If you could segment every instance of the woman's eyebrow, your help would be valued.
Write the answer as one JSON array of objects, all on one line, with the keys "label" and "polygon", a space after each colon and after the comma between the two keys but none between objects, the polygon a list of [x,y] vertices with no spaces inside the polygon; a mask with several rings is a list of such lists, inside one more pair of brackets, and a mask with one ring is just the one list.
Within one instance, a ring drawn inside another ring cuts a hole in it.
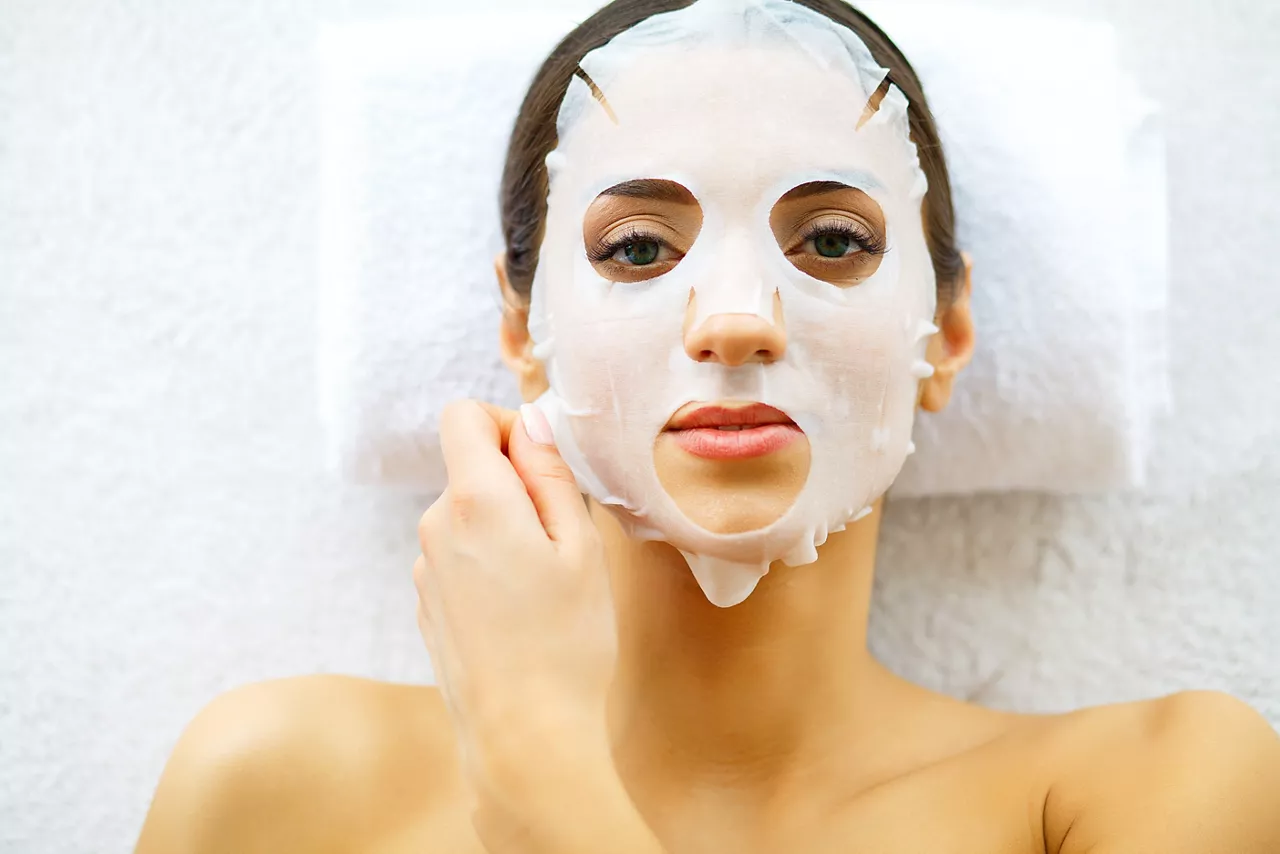
[{"label": "woman's eyebrow", "polygon": [[805,198],[816,195],[857,189],[848,184],[837,181],[816,181],[797,186],[785,194],[784,199],[793,200]]},{"label": "woman's eyebrow", "polygon": [[671,181],[652,179],[640,179],[622,182],[602,191],[601,196],[615,196],[633,198],[640,198],[679,204],[695,205],[696,201],[688,190]]},{"label": "woman's eyebrow", "polygon": [[820,194],[853,190],[864,193],[877,190],[883,190],[883,184],[872,172],[860,170],[841,169],[843,170],[828,170],[826,180],[817,180],[798,185],[783,195],[784,200],[798,199]]}]

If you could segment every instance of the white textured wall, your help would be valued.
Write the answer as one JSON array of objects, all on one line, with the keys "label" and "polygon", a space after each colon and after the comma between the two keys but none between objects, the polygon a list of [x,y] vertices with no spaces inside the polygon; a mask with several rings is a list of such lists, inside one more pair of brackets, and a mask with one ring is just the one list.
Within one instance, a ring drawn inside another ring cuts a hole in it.
[{"label": "white textured wall", "polygon": [[[430,678],[415,628],[409,574],[422,502],[339,486],[321,473],[313,359],[316,158],[310,50],[320,20],[422,13],[425,0],[223,0],[0,0],[0,624],[0,849],[8,853],[129,851],[164,761],[185,722],[218,691],[252,680],[325,670],[407,681]],[[1280,451],[1280,393],[1275,335],[1280,316],[1279,205],[1280,7],[1270,2],[1043,0],[1027,5],[1091,12],[1114,20],[1128,41],[1139,77],[1168,110],[1172,204],[1174,416],[1161,433],[1151,492],[1140,496],[1063,500],[1024,496],[897,503],[887,525],[873,632],[875,648],[903,673],[959,693],[990,683],[981,697],[1002,706],[1041,711],[1206,686],[1241,694],[1280,723]]]}]

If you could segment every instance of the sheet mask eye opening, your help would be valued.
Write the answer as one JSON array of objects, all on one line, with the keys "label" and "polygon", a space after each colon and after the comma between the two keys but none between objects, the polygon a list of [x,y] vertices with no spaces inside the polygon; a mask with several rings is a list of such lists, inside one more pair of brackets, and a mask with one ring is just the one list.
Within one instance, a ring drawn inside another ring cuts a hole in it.
[{"label": "sheet mask eye opening", "polygon": [[587,255],[598,274],[609,282],[634,283],[650,280],[672,271],[690,250],[701,232],[703,221],[702,210],[691,190],[677,182],[664,179],[644,178],[624,181],[610,186],[599,194],[588,208],[583,218],[583,240]]},{"label": "sheet mask eye opening", "polygon": [[827,180],[809,182],[793,188],[781,196],[770,211],[769,224],[779,248],[791,265],[813,279],[843,288],[858,285],[876,273],[888,248],[884,212],[881,206],[864,190],[844,181]]}]

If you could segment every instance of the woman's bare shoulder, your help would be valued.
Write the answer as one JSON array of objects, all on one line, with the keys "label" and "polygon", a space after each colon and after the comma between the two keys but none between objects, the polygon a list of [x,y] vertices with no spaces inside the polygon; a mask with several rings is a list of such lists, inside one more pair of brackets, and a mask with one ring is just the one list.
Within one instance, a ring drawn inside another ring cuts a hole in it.
[{"label": "woman's bare shoulder", "polygon": [[1247,854],[1280,851],[1280,737],[1261,714],[1235,697],[1215,691],[1186,691],[1154,699],[1092,707],[1044,718],[1037,739],[1057,767],[1044,807],[1045,835],[1051,853],[1064,854],[1158,850],[1172,854],[1220,850]]},{"label": "woman's bare shoulder", "polygon": [[346,839],[353,850],[377,850],[377,835],[395,836],[430,819],[431,812],[457,800],[459,781],[452,732],[442,700],[435,688],[394,684],[341,676],[310,676],[258,683],[238,688],[216,698],[195,717],[181,737],[162,775],[137,849],[138,853],[177,851],[342,850]]}]

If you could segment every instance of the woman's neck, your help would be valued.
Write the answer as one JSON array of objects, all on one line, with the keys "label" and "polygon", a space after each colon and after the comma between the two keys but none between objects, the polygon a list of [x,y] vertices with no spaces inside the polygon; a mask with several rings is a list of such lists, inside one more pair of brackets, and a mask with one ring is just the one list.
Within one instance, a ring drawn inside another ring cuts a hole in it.
[{"label": "woman's neck", "polygon": [[815,563],[795,568],[776,563],[746,602],[725,610],[708,603],[679,552],[664,543],[638,543],[627,538],[606,510],[592,506],[609,554],[619,634],[619,661],[610,701],[610,722],[616,760],[623,775],[676,777],[685,780],[731,779],[742,787],[809,775],[831,759],[836,744],[846,756],[850,744],[874,733],[885,718],[890,688],[899,681],[873,660],[865,645],[880,509],[878,503],[873,514],[828,539]]}]

